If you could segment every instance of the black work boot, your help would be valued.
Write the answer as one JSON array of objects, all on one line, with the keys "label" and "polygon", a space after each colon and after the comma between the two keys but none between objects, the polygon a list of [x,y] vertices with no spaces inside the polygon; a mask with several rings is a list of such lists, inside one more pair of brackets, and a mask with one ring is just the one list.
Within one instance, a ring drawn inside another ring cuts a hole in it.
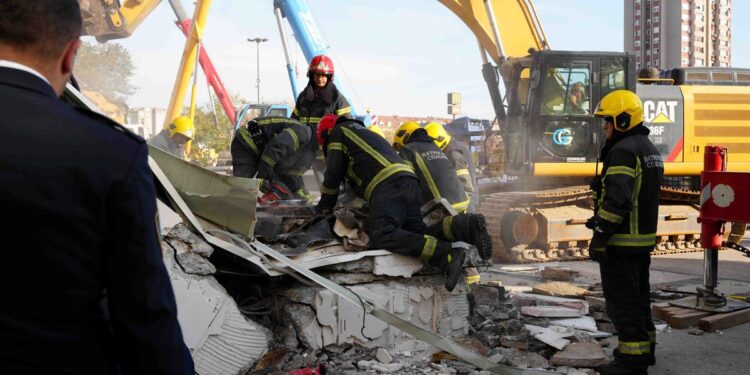
[{"label": "black work boot", "polygon": [[444,219],[443,224],[443,233],[447,240],[452,241],[462,241],[473,245],[477,247],[480,257],[484,260],[490,259],[492,255],[492,240],[487,231],[485,217],[481,214],[460,214],[455,216]]},{"label": "black work boot", "polygon": [[435,247],[434,252],[430,257],[429,254],[423,254],[421,259],[426,259],[429,264],[441,270],[446,278],[444,286],[449,293],[454,289],[462,273],[463,265],[466,255],[465,250],[458,248],[452,248],[451,243],[439,241]]},{"label": "black work boot", "polygon": [[596,367],[595,370],[601,375],[648,375],[647,367],[636,367],[630,366],[619,360],[616,357],[612,362],[602,365]]}]

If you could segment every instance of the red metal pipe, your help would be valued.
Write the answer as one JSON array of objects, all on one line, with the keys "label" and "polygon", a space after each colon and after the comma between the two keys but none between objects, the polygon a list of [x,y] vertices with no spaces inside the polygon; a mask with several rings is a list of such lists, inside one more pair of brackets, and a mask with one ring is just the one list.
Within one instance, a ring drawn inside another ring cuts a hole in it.
[{"label": "red metal pipe", "polygon": [[[725,160],[727,153],[727,149],[717,146],[706,146],[704,154],[704,169],[701,175],[701,186],[702,196],[710,193],[711,186],[706,186],[708,183],[705,172],[721,172],[725,171]],[[701,244],[704,249],[718,250],[722,245],[723,240],[721,231],[724,222],[719,220],[704,218],[703,199],[702,199],[700,220],[701,224]]]},{"label": "red metal pipe", "polygon": [[[217,72],[206,50],[205,46],[201,46],[200,50],[199,59],[200,64],[209,83],[213,87],[218,99],[231,123],[232,127],[236,122],[236,113],[234,105]],[[175,22],[186,37],[190,30],[192,20],[188,19]]]}]

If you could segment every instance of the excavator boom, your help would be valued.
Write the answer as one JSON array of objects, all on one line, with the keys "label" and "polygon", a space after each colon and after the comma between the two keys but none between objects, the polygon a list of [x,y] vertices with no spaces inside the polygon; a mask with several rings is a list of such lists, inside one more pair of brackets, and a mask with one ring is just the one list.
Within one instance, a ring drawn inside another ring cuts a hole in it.
[{"label": "excavator boom", "polygon": [[494,62],[499,65],[509,58],[527,56],[531,48],[538,51],[549,49],[549,45],[532,3],[527,0],[437,0],[443,5],[449,9],[465,23],[477,38],[481,46],[491,57]]}]

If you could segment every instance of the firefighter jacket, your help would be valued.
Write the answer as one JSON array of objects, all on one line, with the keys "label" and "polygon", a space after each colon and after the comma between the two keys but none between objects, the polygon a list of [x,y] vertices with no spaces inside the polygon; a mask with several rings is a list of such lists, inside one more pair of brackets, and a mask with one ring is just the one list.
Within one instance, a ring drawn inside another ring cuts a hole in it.
[{"label": "firefighter jacket", "polygon": [[350,105],[346,99],[337,89],[334,83],[330,82],[322,91],[316,91],[311,81],[297,98],[291,117],[316,129],[319,121],[324,115],[331,114],[351,118],[351,110]]},{"label": "firefighter jacket", "polygon": [[471,154],[467,146],[453,139],[446,146],[443,151],[449,159],[452,166],[462,183],[464,190],[469,197],[470,201],[468,212],[476,212],[478,206],[479,194],[476,179],[476,173]]},{"label": "firefighter jacket", "polygon": [[422,201],[422,205],[436,199],[444,198],[460,213],[465,213],[469,205],[469,199],[456,172],[445,153],[434,143],[434,139],[428,135],[424,129],[417,129],[407,138],[407,143],[399,152],[400,156],[411,165],[419,179]]},{"label": "firefighter jacket", "polygon": [[362,122],[341,117],[331,130],[326,145],[326,169],[321,190],[321,198],[318,208],[329,209],[334,207],[336,203],[340,184],[346,179],[359,197],[363,198],[369,203],[374,190],[383,182],[398,176],[408,176],[416,178],[413,169],[404,161],[398,155],[384,138],[366,128]]},{"label": "firefighter jacket", "polygon": [[[271,180],[277,175],[289,175],[298,176],[295,186],[288,186],[294,191],[304,188],[301,184],[301,175],[311,167],[317,148],[317,143],[310,127],[285,117],[260,117],[255,119],[262,129],[266,144],[258,146],[251,136],[246,126],[241,126],[236,132],[231,147],[234,171],[235,176],[252,178],[256,177]],[[285,178],[284,183],[289,184]]]},{"label": "firefighter jacket", "polygon": [[[649,129],[640,124],[625,133],[616,132],[606,144],[601,153],[601,158],[604,162],[601,176],[597,176],[592,183],[595,198],[594,235],[593,243],[606,244],[606,251],[637,253],[647,253],[654,249],[658,218],[659,195],[663,177],[663,163],[658,151],[648,138]],[[592,250],[601,252],[605,249],[592,245]]]}]

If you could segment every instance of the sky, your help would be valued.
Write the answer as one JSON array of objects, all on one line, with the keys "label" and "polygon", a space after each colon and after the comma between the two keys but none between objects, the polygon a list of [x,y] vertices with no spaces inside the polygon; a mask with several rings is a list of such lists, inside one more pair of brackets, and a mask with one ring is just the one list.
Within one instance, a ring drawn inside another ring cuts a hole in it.
[{"label": "sky", "polygon": [[[481,74],[481,61],[475,37],[455,15],[435,0],[307,0],[336,61],[336,74],[344,80],[342,90],[360,113],[367,109],[379,115],[447,116],[446,93],[454,91],[462,92],[463,112],[474,117],[492,118],[493,114],[487,89]],[[250,101],[257,101],[256,74],[256,45],[245,40],[261,36],[269,41],[260,45],[260,100],[293,102],[280,35],[273,11],[273,0],[213,0],[206,25],[204,45],[229,92]],[[174,24],[175,17],[169,4],[164,0],[128,39],[119,40],[132,54],[137,69],[131,82],[139,89],[127,102],[132,107],[167,107],[186,39]],[[552,50],[623,51],[623,0],[536,0],[535,5]],[[733,27],[732,66],[750,67],[750,1],[734,0],[733,5]],[[290,27],[285,23],[299,86],[304,85],[307,63],[292,35]],[[201,74],[197,100],[205,103],[208,99],[208,90]],[[192,1],[182,0],[188,13],[192,15]]]}]

